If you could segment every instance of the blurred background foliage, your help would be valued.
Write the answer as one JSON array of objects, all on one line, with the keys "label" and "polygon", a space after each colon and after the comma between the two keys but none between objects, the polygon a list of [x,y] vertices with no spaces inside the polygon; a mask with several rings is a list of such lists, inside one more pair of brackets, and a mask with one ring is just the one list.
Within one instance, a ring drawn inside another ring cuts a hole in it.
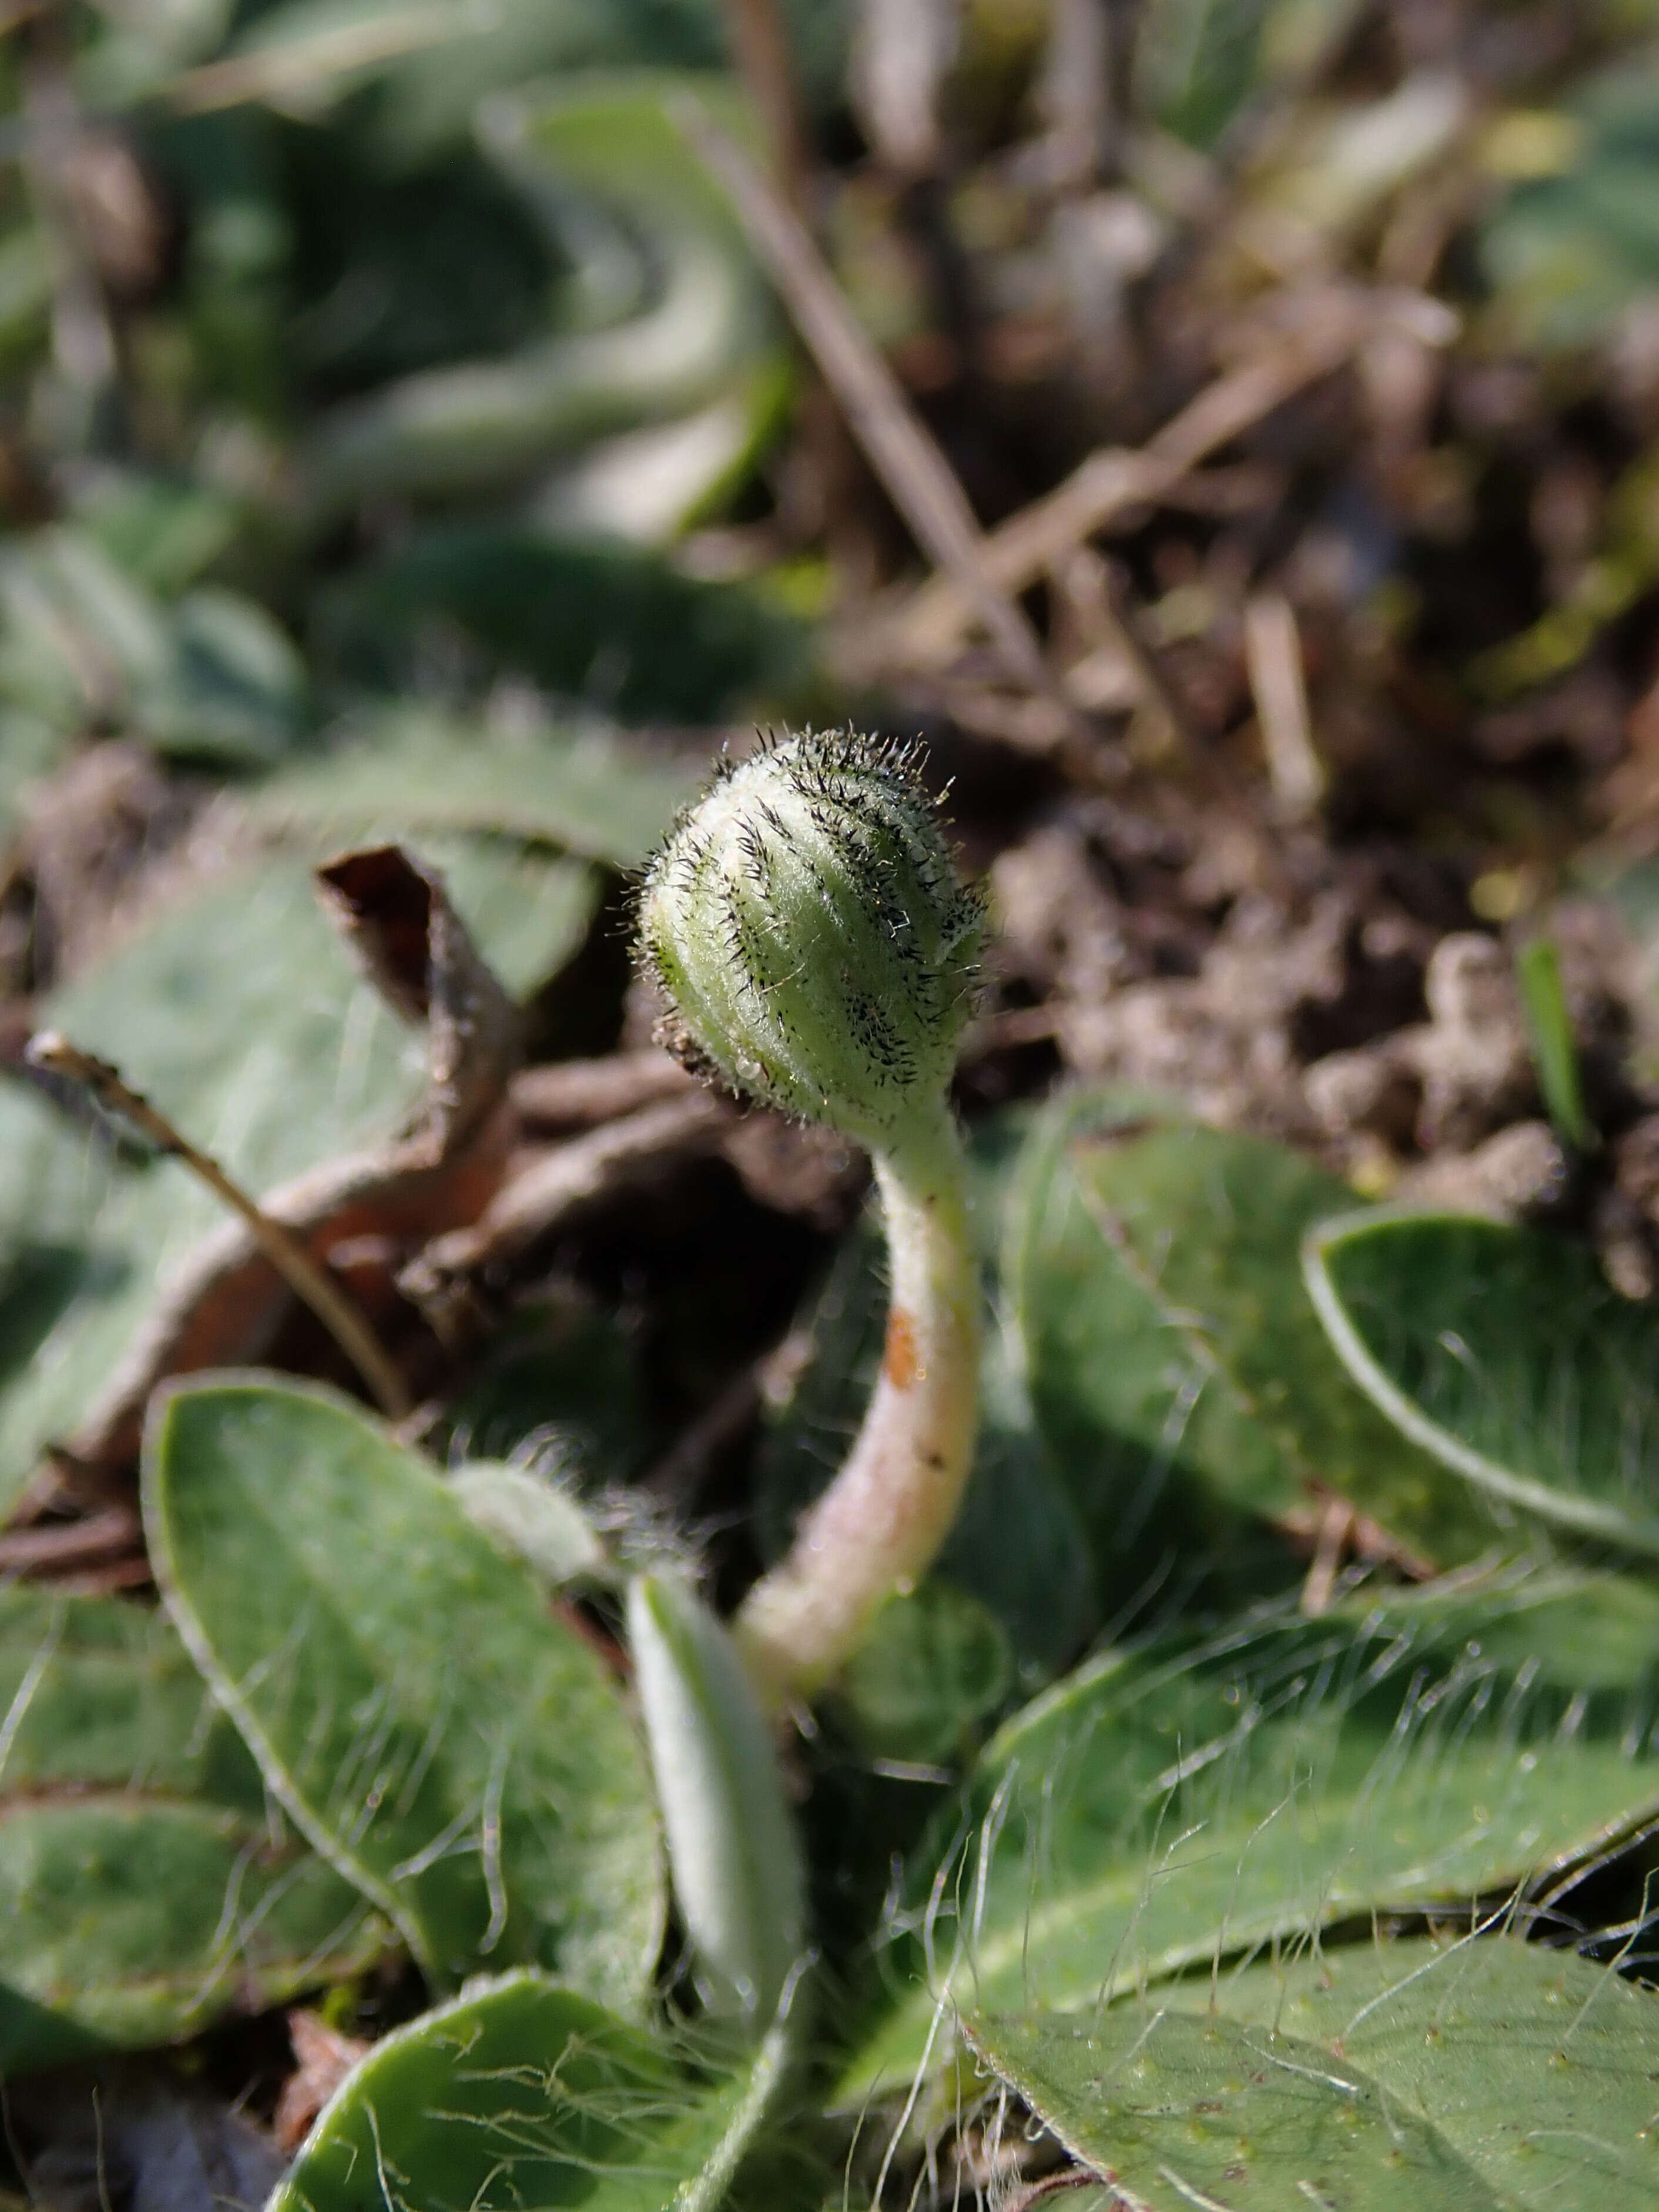
[{"label": "blurred background foliage", "polygon": [[[242,1326],[216,1201],[23,1057],[42,1027],[106,1056],[250,1188],[282,1203],[382,1330],[433,1452],[512,1504],[532,1466],[608,1564],[694,1550],[732,1599],[833,1468],[881,1356],[882,1284],[857,1161],[831,1139],[709,1104],[650,1048],[652,1009],[628,970],[628,880],[719,751],[768,721],[846,719],[927,740],[967,870],[987,883],[996,927],[957,1093],[972,1124],[990,1331],[974,1483],[937,1573],[887,1608],[803,1753],[825,1948],[875,2023],[859,2095],[927,2022],[869,1996],[871,1962],[896,1985],[965,1770],[995,1796],[1014,1705],[1055,1692],[1119,1725],[1092,1678],[1063,1675],[1096,1637],[1196,1635],[1262,1605],[1267,1673],[1301,1667],[1305,1615],[1361,1638],[1368,1593],[1506,1560],[1566,1711],[1598,1683],[1648,1696],[1659,1201],[1659,0],[0,0],[0,1506],[4,1662],[22,1683],[60,1595],[75,1632],[0,1802],[0,1869],[106,1644],[155,1674],[173,1826],[200,1826],[192,1674],[119,1594],[151,1587],[132,1481],[146,1395],[160,1375],[233,1358],[348,1382],[334,1348],[282,1298]],[[216,1920],[197,1929],[209,1993],[118,2017],[135,2048],[336,1977],[342,2021],[373,2037],[419,2004],[378,1919],[346,1917],[323,1881],[238,1983]],[[1652,1815],[1651,1777],[1601,1711],[1558,1785],[1561,1863]],[[378,996],[317,911],[312,870],[347,844],[398,841],[417,857],[366,936]],[[1650,1848],[1550,1893],[1554,1932],[1651,1947]],[[512,1002],[512,1044],[479,1075],[437,1016],[490,1000],[474,949]],[[57,1907],[21,1926],[0,1976],[58,2002]],[[234,1759],[216,1788],[209,1865],[242,1850],[253,1785]],[[1394,1595],[1435,1651],[1474,1619],[1457,1591]],[[294,2075],[287,2043],[227,2065],[269,2118]],[[829,368],[800,336],[814,271],[851,343]],[[1470,1887],[1533,1880],[1531,1828],[1474,1864]],[[697,150],[698,115],[754,169],[760,211]],[[1113,1805],[1078,1863],[1140,1863]],[[602,1650],[617,1626],[584,1573],[565,1575]],[[1009,1946],[1029,1901],[1023,1869],[995,1891]],[[70,1778],[121,1787],[145,1765],[125,1750]],[[1379,1197],[1430,1209],[1408,1222],[1351,1210]],[[1504,1389],[1470,1387],[1470,1345]]]},{"label": "blurred background foliage", "polygon": [[[730,209],[670,116],[686,84],[757,148],[775,122],[730,73],[747,9],[715,0],[128,0],[104,8],[14,0],[0,71],[0,804],[90,738],[118,733],[192,769],[248,775],[323,744],[361,696],[412,696],[472,710],[506,684],[628,722],[693,725],[845,703],[810,624],[833,605],[847,617],[903,563],[885,502],[814,429],[808,379]],[[940,432],[984,520],[1044,489],[1094,441],[1135,441],[1185,394],[1197,353],[1227,346],[1226,321],[1339,273],[1383,280],[1450,306],[1459,327],[1416,333],[1473,375],[1519,361],[1543,377],[1582,507],[1561,589],[1458,611],[1436,604],[1447,546],[1470,539],[1508,474],[1479,444],[1510,423],[1436,435],[1430,375],[1404,340],[1369,365],[1380,435],[1410,443],[1390,481],[1354,465],[1322,485],[1327,528],[1390,648],[1449,626],[1495,696],[1562,673],[1648,589],[1658,542],[1638,430],[1659,310],[1659,64],[1640,0],[1413,10],[1345,0],[1158,0],[1148,5],[796,3],[775,9],[811,171],[809,210],[851,302]],[[1613,422],[1597,361],[1630,396]],[[1194,594],[1166,621],[1202,635]]]}]

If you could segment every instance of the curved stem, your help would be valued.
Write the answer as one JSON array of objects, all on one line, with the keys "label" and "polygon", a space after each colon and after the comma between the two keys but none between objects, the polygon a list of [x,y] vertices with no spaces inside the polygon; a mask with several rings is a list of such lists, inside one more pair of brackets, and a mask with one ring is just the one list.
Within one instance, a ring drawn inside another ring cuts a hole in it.
[{"label": "curved stem", "polygon": [[736,1616],[735,1632],[761,1695],[775,1708],[812,1692],[834,1674],[858,1646],[878,1607],[896,1589],[908,1589],[927,1569],[954,1520],[972,1462],[978,1414],[979,1284],[969,1228],[964,1156],[954,1119],[944,1103],[907,1127],[872,1162],[884,1209],[891,1263],[892,1289],[882,1370],[862,1428],[847,1459],[830,1486],[803,1516],[789,1554],[754,1587]]}]

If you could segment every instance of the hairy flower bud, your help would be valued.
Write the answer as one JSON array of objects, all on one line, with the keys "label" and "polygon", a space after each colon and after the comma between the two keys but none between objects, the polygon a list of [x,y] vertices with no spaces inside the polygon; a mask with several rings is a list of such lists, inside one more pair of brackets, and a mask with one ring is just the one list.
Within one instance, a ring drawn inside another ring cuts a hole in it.
[{"label": "hairy flower bud", "polygon": [[691,1064],[717,1073],[730,1087],[802,1117],[823,1121],[878,1150],[917,1109],[936,1110],[970,1007],[984,916],[978,898],[960,883],[911,750],[844,731],[785,736],[725,771],[707,795],[678,823],[649,871],[640,905],[641,939],[648,963],[671,1004],[663,1040]]},{"label": "hairy flower bud", "polygon": [[675,829],[648,874],[639,906],[643,954],[670,1002],[663,1038],[691,1066],[784,1110],[826,1123],[869,1148],[888,1232],[892,1287],[887,1354],[863,1427],[839,1474],[803,1517],[789,1553],[750,1589],[734,1624],[736,1641],[758,1692],[775,1711],[812,1694],[843,1667],[892,1593],[926,1573],[954,1518],[972,1464],[977,1423],[979,1287],[962,1147],[947,1092],[958,1042],[969,1011],[984,915],[977,896],[960,884],[911,750],[844,731],[786,737],[728,770]]}]

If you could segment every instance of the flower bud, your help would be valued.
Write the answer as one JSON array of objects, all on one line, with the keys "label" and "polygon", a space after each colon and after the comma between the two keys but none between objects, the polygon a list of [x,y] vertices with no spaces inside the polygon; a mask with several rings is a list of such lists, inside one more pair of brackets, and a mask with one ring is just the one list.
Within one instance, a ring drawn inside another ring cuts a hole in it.
[{"label": "flower bud", "polygon": [[948,1083],[972,1001],[984,915],[978,897],[960,883],[911,750],[845,731],[785,736],[725,771],[700,803],[681,819],[651,866],[640,902],[645,958],[671,1005],[663,1040],[691,1066],[715,1073],[731,1087],[796,1115],[826,1122],[877,1151],[917,1108],[934,1112]]},{"label": "flower bud", "polygon": [[628,1588],[627,1620],[636,1681],[664,1824],[673,1881],[711,2012],[744,2020],[756,2034],[764,2032],[776,2013],[805,1947],[805,1875],[801,1847],[770,1731],[729,1635],[683,1576],[662,1571],[637,1577]]}]

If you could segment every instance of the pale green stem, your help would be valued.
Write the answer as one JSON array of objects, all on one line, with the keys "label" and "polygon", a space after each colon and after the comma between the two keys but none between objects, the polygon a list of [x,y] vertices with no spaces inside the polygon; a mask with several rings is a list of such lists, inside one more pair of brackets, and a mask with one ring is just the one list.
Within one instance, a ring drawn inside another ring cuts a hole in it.
[{"label": "pale green stem", "polygon": [[978,1415],[979,1285],[969,1227],[964,1155],[954,1119],[944,1103],[907,1125],[872,1162],[885,1212],[893,1286],[881,1373],[858,1437],[830,1486],[802,1517],[789,1554],[751,1589],[734,1623],[737,1640],[761,1694],[775,1710],[810,1695],[833,1677],[858,1647],[880,1606],[896,1590],[908,1590],[929,1566],[954,1520],[972,1462]]}]

